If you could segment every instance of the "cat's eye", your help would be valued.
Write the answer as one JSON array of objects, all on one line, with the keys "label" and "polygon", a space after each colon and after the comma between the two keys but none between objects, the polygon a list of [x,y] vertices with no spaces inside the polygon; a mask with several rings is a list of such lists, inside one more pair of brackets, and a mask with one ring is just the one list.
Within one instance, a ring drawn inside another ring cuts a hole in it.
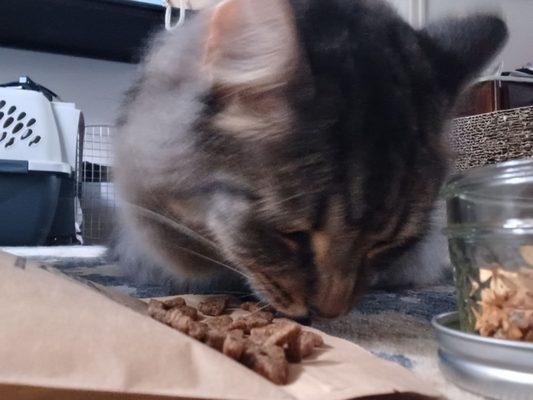
[{"label": "cat's eye", "polygon": [[306,232],[300,231],[295,232],[285,233],[284,232],[283,236],[285,240],[289,242],[291,247],[297,248],[299,249],[303,247],[309,246],[309,234]]}]

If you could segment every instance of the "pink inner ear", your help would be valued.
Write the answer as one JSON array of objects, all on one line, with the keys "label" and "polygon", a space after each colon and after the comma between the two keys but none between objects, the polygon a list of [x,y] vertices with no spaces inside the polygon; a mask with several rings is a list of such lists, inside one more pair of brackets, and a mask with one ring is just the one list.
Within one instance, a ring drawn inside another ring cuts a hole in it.
[{"label": "pink inner ear", "polygon": [[268,86],[282,84],[297,62],[298,50],[294,20],[291,8],[286,0],[226,0],[215,7],[211,16],[204,60],[204,64],[215,82],[224,85],[251,85]]},{"label": "pink inner ear", "polygon": [[217,49],[220,49],[223,44],[223,36],[236,29],[241,19],[239,13],[244,1],[242,0],[225,0],[214,9],[209,26],[209,36],[206,44],[205,63],[208,64],[215,62],[216,58]]}]

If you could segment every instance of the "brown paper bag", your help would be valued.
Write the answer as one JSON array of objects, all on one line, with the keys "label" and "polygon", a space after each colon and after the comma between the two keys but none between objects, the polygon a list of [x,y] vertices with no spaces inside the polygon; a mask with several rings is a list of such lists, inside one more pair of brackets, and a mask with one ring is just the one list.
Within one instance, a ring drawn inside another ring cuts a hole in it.
[{"label": "brown paper bag", "polygon": [[[376,357],[350,342],[323,334],[326,346],[309,359],[298,365],[291,365],[291,379],[287,386],[277,386],[218,352],[148,317],[144,302],[90,283],[82,283],[62,275],[51,268],[0,252],[0,399],[122,399],[162,399],[166,398],[189,399],[247,400],[255,399],[268,400],[298,399],[307,400],[344,400],[399,393],[418,393],[407,398],[424,398],[437,395],[431,388],[404,368]],[[194,304],[195,298],[187,298]]]}]

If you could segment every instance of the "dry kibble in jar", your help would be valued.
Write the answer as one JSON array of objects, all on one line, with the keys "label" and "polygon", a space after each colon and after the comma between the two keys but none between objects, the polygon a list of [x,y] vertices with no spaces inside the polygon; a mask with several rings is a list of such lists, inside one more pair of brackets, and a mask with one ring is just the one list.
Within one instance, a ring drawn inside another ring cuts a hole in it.
[{"label": "dry kibble in jar", "polygon": [[[530,334],[533,330],[533,271],[529,268],[522,268],[516,271],[509,271],[499,265],[495,264],[488,268],[480,270],[480,277],[485,278],[482,282],[483,288],[480,295],[481,299],[472,311],[475,317],[475,329],[480,335],[502,339],[527,341]],[[530,259],[532,246],[522,246],[521,255],[526,261]]]},{"label": "dry kibble in jar", "polygon": [[198,309],[202,314],[209,316],[219,316],[223,314],[227,307],[229,299],[226,295],[217,297],[210,298],[200,303]]},{"label": "dry kibble in jar", "polygon": [[520,253],[525,262],[530,266],[533,266],[533,245],[525,245],[520,247]]}]

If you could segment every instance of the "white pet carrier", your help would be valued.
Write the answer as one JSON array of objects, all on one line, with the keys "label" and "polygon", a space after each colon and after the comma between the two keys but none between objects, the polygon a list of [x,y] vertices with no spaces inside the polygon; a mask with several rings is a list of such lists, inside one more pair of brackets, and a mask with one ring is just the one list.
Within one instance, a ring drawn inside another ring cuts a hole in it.
[{"label": "white pet carrier", "polygon": [[76,152],[78,140],[83,131],[83,116],[73,103],[57,102],[57,96],[47,89],[24,77],[17,82],[0,86],[0,245],[32,245],[57,242],[73,242],[75,235],[74,210],[77,161]]}]

